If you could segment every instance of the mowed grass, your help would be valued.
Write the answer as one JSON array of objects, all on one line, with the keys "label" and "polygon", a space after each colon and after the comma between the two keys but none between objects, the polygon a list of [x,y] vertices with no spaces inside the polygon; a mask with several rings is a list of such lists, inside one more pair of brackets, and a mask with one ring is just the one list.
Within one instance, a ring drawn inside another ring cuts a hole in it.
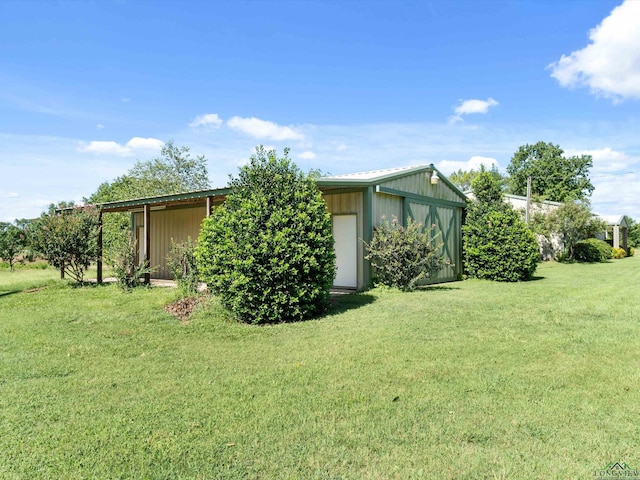
[{"label": "mowed grass", "polygon": [[185,325],[161,309],[178,294],[172,289],[152,288],[123,293],[114,286],[73,288],[39,272],[12,274],[0,270],[0,479],[99,478],[301,479],[522,478],[593,478],[595,471],[616,460],[640,467],[640,258],[630,258],[599,265],[541,263],[535,281],[514,284],[468,281],[436,286],[410,294],[381,290],[336,298],[328,315],[320,320],[263,327],[241,325],[227,319],[214,299],[202,307]]}]

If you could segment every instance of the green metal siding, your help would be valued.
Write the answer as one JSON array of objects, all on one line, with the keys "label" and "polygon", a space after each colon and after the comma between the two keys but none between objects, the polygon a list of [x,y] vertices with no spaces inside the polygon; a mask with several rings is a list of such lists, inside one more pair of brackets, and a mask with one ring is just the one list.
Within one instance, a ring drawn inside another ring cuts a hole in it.
[{"label": "green metal siding", "polygon": [[[202,221],[206,215],[206,206],[201,206],[194,207],[151,211],[150,219],[151,227],[151,265],[155,268],[151,276],[152,278],[171,279],[171,274],[167,266],[166,258],[171,248],[172,238],[176,243],[185,242],[189,236],[195,241],[198,237]],[[143,225],[143,214],[137,211],[134,215],[134,232]]]},{"label": "green metal siding", "polygon": [[461,195],[451,188],[442,180],[435,185],[431,185],[429,175],[425,172],[419,172],[403,177],[380,183],[379,186],[426,197],[430,197],[435,199],[439,199],[457,202],[464,202],[464,199],[459,196]]},{"label": "green metal siding", "polygon": [[379,225],[382,220],[383,214],[390,222],[395,215],[401,224],[404,222],[403,201],[401,197],[393,195],[389,195],[381,193],[374,193],[373,206],[372,205],[373,215],[372,222],[374,227]]}]

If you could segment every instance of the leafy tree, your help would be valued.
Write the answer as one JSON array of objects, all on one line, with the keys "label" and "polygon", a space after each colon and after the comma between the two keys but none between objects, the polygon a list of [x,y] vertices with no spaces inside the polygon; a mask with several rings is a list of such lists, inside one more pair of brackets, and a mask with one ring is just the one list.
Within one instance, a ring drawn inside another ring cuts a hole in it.
[{"label": "leafy tree", "polygon": [[223,304],[240,320],[254,324],[301,320],[320,313],[325,308],[335,271],[335,259],[330,216],[314,180],[300,171],[288,157],[289,149],[284,149],[284,158],[278,158],[274,150],[266,150],[260,145],[248,164],[241,168],[239,175],[230,182],[231,192],[225,203],[204,220],[195,253],[202,279],[219,295]]},{"label": "leafy tree", "polygon": [[564,202],[568,200],[583,200],[588,198],[594,189],[589,177],[589,171],[593,164],[592,157],[588,155],[573,156],[568,158],[564,157],[564,151],[556,144],[541,142],[531,145],[527,144],[518,148],[507,168],[509,179],[510,190],[513,194],[525,196],[527,192],[527,178],[531,176],[532,194],[553,201]]},{"label": "leafy tree", "polygon": [[437,253],[441,245],[436,245],[433,239],[433,234],[432,230],[424,231],[423,225],[410,219],[406,227],[399,225],[395,217],[391,223],[385,218],[375,231],[371,242],[365,245],[368,252],[367,259],[371,260],[371,264],[374,270],[376,283],[405,291],[413,291],[420,281],[428,278],[445,266],[444,258]]},{"label": "leafy tree", "polygon": [[4,222],[0,222],[0,259],[8,263],[10,271],[13,271],[13,267],[18,256],[24,251],[27,246],[28,238],[25,230],[14,224]]},{"label": "leafy tree", "polygon": [[147,161],[137,161],[127,174],[117,178],[112,183],[106,182],[101,184],[96,192],[84,202],[93,204],[105,202],[125,200],[136,198],[173,194],[206,189],[210,187],[205,156],[199,156],[192,158],[190,154],[190,148],[186,146],[177,147],[169,140],[161,150],[161,156]]},{"label": "leafy tree", "polygon": [[633,247],[636,248],[640,247],[640,223],[639,223],[633,219],[628,217],[628,221],[629,225],[628,230],[628,243],[629,247]]},{"label": "leafy tree", "polygon": [[[95,193],[84,199],[86,204],[94,204],[153,196],[167,195],[210,188],[205,156],[191,157],[190,148],[186,146],[178,147],[170,141],[163,146],[160,157],[145,161],[138,161],[127,173],[110,182],[105,182],[100,185]],[[105,256],[113,260],[120,259],[122,246],[127,240],[129,225],[129,216],[125,213],[111,213],[103,217],[103,240]]]},{"label": "leafy tree", "polygon": [[483,172],[474,180],[472,187],[475,198],[469,205],[465,222],[462,229],[463,237],[464,268],[467,275],[471,277],[502,281],[517,281],[530,279],[536,269],[540,255],[535,237],[520,218],[519,214],[503,201],[500,183],[487,172]]},{"label": "leafy tree", "polygon": [[532,227],[537,231],[550,239],[552,235],[558,235],[561,241],[561,251],[558,258],[571,260],[575,258],[574,246],[579,241],[593,237],[598,233],[605,231],[606,223],[597,217],[592,213],[588,202],[571,201],[567,201],[556,209],[542,215],[535,216],[535,223]]},{"label": "leafy tree", "polygon": [[85,207],[56,214],[44,214],[34,222],[31,232],[33,248],[37,251],[52,265],[68,275],[78,283],[83,281],[85,272],[91,262],[97,259],[97,239],[99,231],[99,219],[97,209]]},{"label": "leafy tree", "polygon": [[505,179],[498,169],[496,165],[492,165],[488,171],[484,165],[481,165],[479,170],[470,169],[468,172],[461,169],[449,175],[448,179],[462,191],[465,192],[470,190],[473,181],[481,172],[489,172],[495,179],[499,181],[501,185],[505,186]]}]

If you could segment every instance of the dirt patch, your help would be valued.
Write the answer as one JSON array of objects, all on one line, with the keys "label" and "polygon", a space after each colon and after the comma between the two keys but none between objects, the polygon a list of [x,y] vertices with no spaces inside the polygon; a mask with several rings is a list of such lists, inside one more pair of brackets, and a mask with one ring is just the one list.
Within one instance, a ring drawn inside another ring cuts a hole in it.
[{"label": "dirt patch", "polygon": [[183,323],[187,323],[190,316],[199,303],[204,300],[204,296],[196,296],[180,299],[170,304],[164,306],[165,311],[173,315],[179,319]]}]

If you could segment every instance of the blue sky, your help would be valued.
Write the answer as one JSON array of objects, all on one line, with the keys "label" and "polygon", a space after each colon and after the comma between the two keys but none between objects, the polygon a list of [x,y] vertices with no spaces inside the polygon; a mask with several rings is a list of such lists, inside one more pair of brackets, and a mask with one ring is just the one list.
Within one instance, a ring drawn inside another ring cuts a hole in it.
[{"label": "blue sky", "polygon": [[433,162],[443,172],[494,164],[504,171],[517,147],[542,140],[559,144],[567,154],[592,153],[593,209],[601,214],[625,214],[640,219],[640,0],[475,1],[344,1],[340,2],[192,1],[0,2],[0,222],[39,215],[50,203],[87,197],[102,183],[127,172],[137,160],[152,159],[166,140],[191,147],[192,153],[206,155],[212,187],[224,186],[259,143],[279,150],[291,146],[291,156],[304,171],[313,167],[335,174]]}]

